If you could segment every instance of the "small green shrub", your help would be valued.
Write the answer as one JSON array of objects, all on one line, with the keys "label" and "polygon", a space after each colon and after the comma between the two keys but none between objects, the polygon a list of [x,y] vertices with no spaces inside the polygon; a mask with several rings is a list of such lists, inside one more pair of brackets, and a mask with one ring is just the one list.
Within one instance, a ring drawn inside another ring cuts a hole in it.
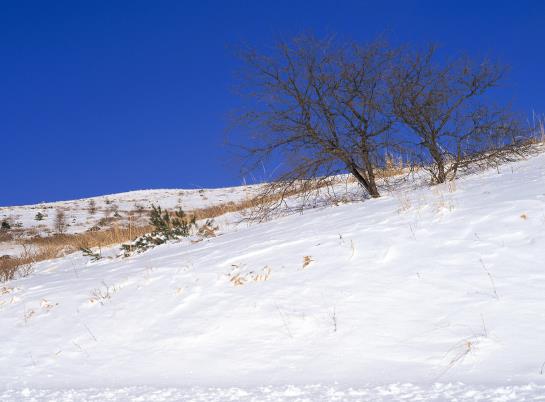
[{"label": "small green shrub", "polygon": [[151,233],[141,236],[131,243],[122,245],[125,256],[130,255],[133,251],[142,252],[154,247],[165,243],[170,240],[174,240],[189,236],[192,227],[196,226],[195,217],[190,217],[184,213],[181,208],[173,213],[163,209],[159,206],[152,205],[152,209],[150,213],[150,224],[155,228]]},{"label": "small green shrub", "polygon": [[80,251],[82,251],[83,255],[91,258],[91,261],[97,261],[101,259],[102,258],[101,254],[94,252],[89,248],[87,247],[80,247]]}]

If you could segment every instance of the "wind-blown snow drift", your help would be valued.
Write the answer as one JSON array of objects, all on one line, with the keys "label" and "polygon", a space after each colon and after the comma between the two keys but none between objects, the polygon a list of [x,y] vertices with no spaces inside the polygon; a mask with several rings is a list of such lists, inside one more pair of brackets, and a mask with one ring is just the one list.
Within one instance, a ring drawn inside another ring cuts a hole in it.
[{"label": "wind-blown snow drift", "polygon": [[107,259],[92,263],[80,254],[38,264],[36,274],[0,286],[0,379],[5,389],[151,386],[156,387],[248,387],[339,383],[345,386],[376,385],[403,382],[422,384],[461,382],[475,386],[496,386],[544,383],[545,332],[545,155],[461,179],[452,184],[393,193],[379,199],[322,209],[234,230],[204,241],[169,244],[129,258]]}]

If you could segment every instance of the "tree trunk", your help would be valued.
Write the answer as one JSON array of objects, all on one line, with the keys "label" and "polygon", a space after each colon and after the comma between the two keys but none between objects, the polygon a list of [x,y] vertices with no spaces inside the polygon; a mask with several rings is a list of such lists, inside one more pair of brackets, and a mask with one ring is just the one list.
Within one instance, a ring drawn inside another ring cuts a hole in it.
[{"label": "tree trunk", "polygon": [[441,158],[440,160],[435,160],[435,164],[437,168],[437,172],[435,175],[435,179],[436,183],[434,184],[438,184],[445,183],[447,179],[447,176],[444,163]]},{"label": "tree trunk", "polygon": [[362,155],[363,162],[365,167],[368,184],[368,191],[370,195],[374,198],[380,197],[376,183],[374,172],[374,167],[371,160],[370,156],[365,143],[365,139],[366,138],[362,137],[362,144],[363,148]]},{"label": "tree trunk", "polygon": [[446,182],[447,176],[446,172],[444,159],[436,143],[432,142],[429,142],[427,147],[434,161],[435,165],[437,169],[437,173],[435,176],[436,184],[438,184]]},{"label": "tree trunk", "polygon": [[349,167],[351,173],[365,189],[369,194],[372,198],[376,198],[381,197],[377,187],[373,175],[372,181],[368,180],[361,174],[356,166],[354,165]]}]

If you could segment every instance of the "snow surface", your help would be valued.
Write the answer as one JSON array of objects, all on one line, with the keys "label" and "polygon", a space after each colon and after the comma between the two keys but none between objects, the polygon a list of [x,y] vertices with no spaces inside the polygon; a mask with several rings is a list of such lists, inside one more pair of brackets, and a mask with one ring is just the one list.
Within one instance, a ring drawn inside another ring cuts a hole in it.
[{"label": "snow surface", "polygon": [[181,388],[165,388],[133,387],[106,389],[92,389],[38,390],[26,388],[17,391],[11,390],[0,393],[2,400],[18,401],[37,400],[60,401],[198,401],[202,402],[213,401],[287,401],[308,402],[331,401],[372,401],[376,402],[389,401],[442,401],[449,400],[461,402],[466,401],[532,401],[545,399],[545,386],[539,386],[534,384],[522,386],[488,387],[470,386],[461,383],[451,384],[435,384],[427,386],[421,386],[406,383],[362,388],[343,388],[336,386],[312,385],[302,387],[290,385],[286,386],[251,388]]},{"label": "snow surface", "polygon": [[38,264],[34,275],[0,285],[0,399],[9,400],[398,400],[536,400],[545,394],[545,153],[531,159],[460,179],[454,184],[401,190],[373,200],[310,211],[251,226],[237,225],[219,236],[194,243],[189,240],[168,244],[129,258],[114,258],[91,262],[79,253]]}]

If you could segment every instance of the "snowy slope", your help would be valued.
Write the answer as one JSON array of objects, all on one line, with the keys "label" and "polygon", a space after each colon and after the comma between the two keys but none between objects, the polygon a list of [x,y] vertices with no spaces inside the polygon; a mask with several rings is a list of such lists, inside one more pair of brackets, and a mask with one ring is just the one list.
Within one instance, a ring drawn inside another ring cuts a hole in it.
[{"label": "snowy slope", "polygon": [[[138,210],[150,210],[152,205],[157,205],[167,209],[174,209],[181,208],[187,211],[199,208],[203,208],[231,202],[238,202],[253,197],[260,187],[256,185],[250,185],[227,188],[186,190],[180,189],[154,190],[141,190],[76,200],[45,203],[33,205],[0,207],[0,221],[7,220],[14,227],[19,227],[25,230],[34,229],[36,234],[45,235],[54,231],[54,221],[57,209],[65,211],[68,224],[67,233],[78,233],[97,225],[102,218],[110,217],[117,211],[120,216],[120,223],[124,224],[129,213],[134,213],[134,219],[139,217]],[[89,203],[92,199],[95,204],[96,212],[91,213]],[[39,221],[35,218],[38,211],[44,215],[44,219]],[[0,255],[3,247],[0,243]],[[142,220],[146,220],[145,213]]]},{"label": "snowy slope", "polygon": [[165,245],[129,258],[108,259],[93,263],[78,254],[38,264],[36,274],[0,286],[0,397],[7,399],[121,399],[282,400],[394,400],[402,397],[471,400],[479,398],[516,401],[545,394],[545,154],[528,160],[458,180],[455,184],[398,191],[375,200],[315,210],[248,227],[242,227],[198,243],[184,242]]}]

